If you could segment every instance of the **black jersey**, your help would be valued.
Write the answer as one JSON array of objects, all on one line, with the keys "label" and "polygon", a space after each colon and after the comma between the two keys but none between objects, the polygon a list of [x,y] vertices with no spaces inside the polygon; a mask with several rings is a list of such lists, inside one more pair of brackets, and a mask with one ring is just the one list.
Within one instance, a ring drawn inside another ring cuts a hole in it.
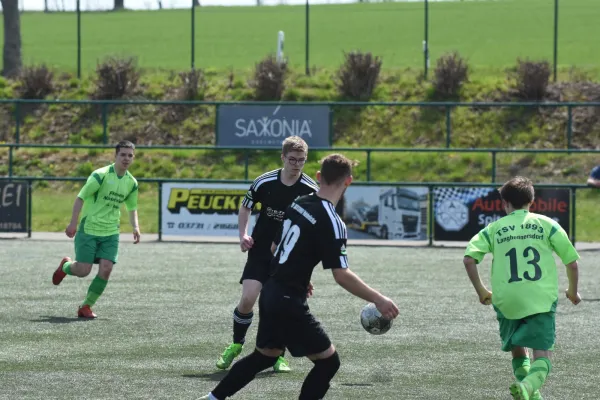
[{"label": "black jersey", "polygon": [[329,201],[312,194],[298,199],[288,207],[282,227],[274,240],[278,246],[271,264],[271,278],[288,289],[292,295],[306,296],[307,289],[314,267],[321,261],[324,269],[347,268],[348,264],[346,249],[347,237],[346,225],[336,212],[333,204]]},{"label": "black jersey", "polygon": [[253,249],[259,248],[269,249],[282,222],[287,207],[297,198],[317,191],[318,189],[316,182],[303,172],[294,185],[288,186],[282,183],[281,178],[282,169],[277,169],[266,173],[255,179],[242,202],[243,206],[252,209],[256,203],[261,203],[261,208],[260,213],[251,235],[255,242]]}]

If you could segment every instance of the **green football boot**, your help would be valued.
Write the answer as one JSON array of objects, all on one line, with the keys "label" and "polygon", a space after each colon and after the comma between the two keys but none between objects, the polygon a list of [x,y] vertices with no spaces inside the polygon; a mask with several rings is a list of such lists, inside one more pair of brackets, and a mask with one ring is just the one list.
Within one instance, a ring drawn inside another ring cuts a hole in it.
[{"label": "green football boot", "polygon": [[273,366],[273,370],[276,372],[285,373],[292,371],[291,370],[286,359],[283,357],[281,355]]},{"label": "green football boot", "polygon": [[243,348],[243,345],[238,343],[233,343],[227,347],[224,351],[219,359],[216,364],[217,368],[222,369],[226,369],[230,366],[233,361],[241,352]]},{"label": "green football boot", "polygon": [[534,391],[531,397],[531,400],[543,400],[543,399],[539,390],[535,390],[537,391]]},{"label": "green football boot", "polygon": [[510,392],[514,400],[532,400],[533,398],[530,394],[531,388],[528,388],[528,385],[522,382],[515,382],[517,383],[513,383],[510,387]]}]

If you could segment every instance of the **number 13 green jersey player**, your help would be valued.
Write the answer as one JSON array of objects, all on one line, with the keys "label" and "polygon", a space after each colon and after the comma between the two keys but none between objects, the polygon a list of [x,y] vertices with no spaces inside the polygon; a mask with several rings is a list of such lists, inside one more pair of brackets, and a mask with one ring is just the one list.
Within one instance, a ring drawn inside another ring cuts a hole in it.
[{"label": "number 13 green jersey player", "polygon": [[[555,335],[555,315],[559,293],[557,269],[553,255],[554,251],[566,266],[569,283],[566,296],[575,305],[582,301],[578,291],[578,262],[579,256],[562,227],[557,222],[545,216],[528,212],[534,198],[534,186],[528,178],[515,177],[504,184],[500,190],[503,207],[508,215],[487,226],[471,239],[465,252],[464,263],[469,277],[483,305],[493,304],[498,319],[503,351],[512,352],[512,364],[516,382],[510,386],[511,395],[517,400],[542,399],[539,391],[551,369],[550,357],[554,347]],[[488,252],[493,254],[491,277],[493,294],[485,286],[478,275],[477,266]],[[534,362],[530,362],[528,348],[533,350]]]},{"label": "number 13 green jersey player", "polygon": [[[120,210],[123,202],[129,212],[129,217],[133,230],[134,243],[139,243],[140,234],[137,211],[138,187],[137,181],[128,171],[129,166],[133,163],[135,146],[130,141],[121,141],[116,146],[115,163],[95,171],[90,176],[76,198],[73,208],[71,220],[64,233],[70,238],[75,237],[75,247],[76,261],[72,262],[71,258],[64,257],[52,277],[53,285],[59,285],[67,274],[82,277],[89,275],[93,264],[99,264],[98,274],[90,284],[86,297],[78,312],[79,318],[96,318],[96,314],[91,309],[106,287],[114,264],[116,264],[118,256],[120,220]],[[78,227],[78,219],[83,206],[83,214]]]}]

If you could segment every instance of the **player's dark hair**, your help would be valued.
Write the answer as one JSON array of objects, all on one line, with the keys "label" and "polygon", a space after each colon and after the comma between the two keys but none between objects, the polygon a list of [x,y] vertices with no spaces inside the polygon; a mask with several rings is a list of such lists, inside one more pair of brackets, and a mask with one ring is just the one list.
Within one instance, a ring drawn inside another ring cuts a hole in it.
[{"label": "player's dark hair", "polygon": [[325,157],[320,161],[321,167],[320,171],[323,182],[330,185],[340,183],[348,177],[352,175],[352,168],[359,164],[355,161],[351,160],[340,154],[332,154]]},{"label": "player's dark hair", "polygon": [[117,146],[116,144],[115,151],[117,155],[122,148],[128,148],[134,150],[135,150],[135,146],[132,142],[125,140],[118,142]]},{"label": "player's dark hair", "polygon": [[532,181],[526,177],[516,176],[508,181],[501,187],[500,192],[502,199],[511,204],[516,209],[520,209],[534,200],[534,189]]}]

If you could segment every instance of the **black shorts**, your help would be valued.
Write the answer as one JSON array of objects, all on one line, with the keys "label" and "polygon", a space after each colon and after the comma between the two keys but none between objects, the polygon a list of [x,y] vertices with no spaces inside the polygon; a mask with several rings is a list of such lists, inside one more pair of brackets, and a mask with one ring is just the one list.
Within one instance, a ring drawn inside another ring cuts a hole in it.
[{"label": "black shorts", "polygon": [[256,343],[257,348],[282,349],[287,348],[294,358],[320,353],[328,349],[331,345],[331,341],[319,322],[310,312],[306,299],[287,294],[286,290],[275,281],[270,280],[264,287],[259,298],[259,322]]},{"label": "black shorts", "polygon": [[270,276],[270,264],[273,257],[270,248],[253,248],[248,251],[248,258],[240,280],[240,284],[247,279],[255,280],[264,284]]}]

